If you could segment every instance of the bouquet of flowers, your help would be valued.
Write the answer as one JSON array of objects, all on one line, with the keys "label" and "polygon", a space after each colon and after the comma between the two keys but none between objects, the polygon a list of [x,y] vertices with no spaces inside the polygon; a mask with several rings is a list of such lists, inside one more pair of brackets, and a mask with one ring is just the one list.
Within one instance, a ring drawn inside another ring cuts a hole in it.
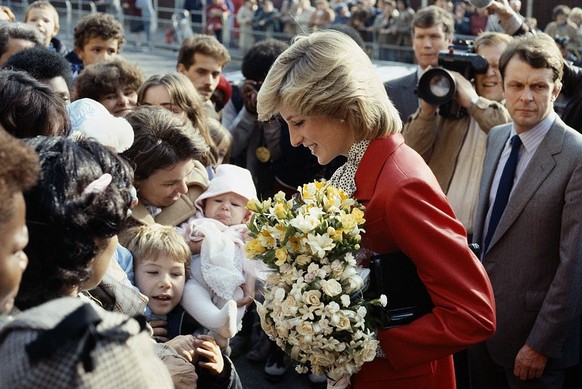
[{"label": "bouquet of flowers", "polygon": [[370,305],[386,305],[385,295],[372,301],[366,301],[361,293],[369,270],[357,267],[355,253],[359,250],[364,221],[363,206],[340,190],[323,181],[316,181],[299,188],[299,193],[289,200],[280,192],[267,201],[250,200],[247,206],[254,214],[248,224],[253,239],[246,243],[245,248],[250,258],[262,261],[273,270],[266,278],[264,292],[264,304],[256,303],[263,330],[297,363],[296,370],[301,373],[306,373],[310,367],[314,374],[324,374],[335,380],[348,377],[359,370],[364,363],[374,359],[378,345],[368,313]]}]

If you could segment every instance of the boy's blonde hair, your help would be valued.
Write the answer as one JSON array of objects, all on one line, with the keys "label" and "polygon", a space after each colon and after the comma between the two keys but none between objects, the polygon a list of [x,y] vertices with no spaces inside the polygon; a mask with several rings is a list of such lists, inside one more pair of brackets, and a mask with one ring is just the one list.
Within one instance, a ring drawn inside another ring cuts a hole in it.
[{"label": "boy's blonde hair", "polygon": [[59,19],[59,15],[56,9],[49,1],[41,0],[37,0],[32,3],[26,8],[24,16],[24,24],[28,21],[29,14],[32,9],[47,9],[53,11],[55,28],[60,29]]},{"label": "boy's blonde hair", "polygon": [[171,227],[158,224],[153,224],[134,227],[128,229],[119,236],[119,242],[133,254],[134,265],[145,259],[155,261],[161,256],[165,255],[171,257],[175,261],[185,264],[186,274],[189,274],[189,265],[191,254],[189,247],[183,237]]}]

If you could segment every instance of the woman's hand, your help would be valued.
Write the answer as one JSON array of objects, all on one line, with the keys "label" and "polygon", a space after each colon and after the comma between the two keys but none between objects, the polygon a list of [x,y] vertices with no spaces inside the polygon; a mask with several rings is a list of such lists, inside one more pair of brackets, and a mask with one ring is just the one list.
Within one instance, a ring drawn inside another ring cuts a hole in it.
[{"label": "woman's hand", "polygon": [[182,356],[191,363],[197,362],[194,358],[195,354],[195,343],[194,345],[195,338],[191,335],[180,335],[164,343],[174,349],[178,354]]},{"label": "woman's hand", "polygon": [[212,337],[207,335],[200,335],[194,339],[195,352],[198,357],[198,362],[199,366],[209,370],[212,375],[219,375],[223,373],[224,369],[224,360],[220,348]]},{"label": "woman's hand", "polygon": [[154,320],[149,322],[149,323],[153,330],[153,335],[152,337],[158,342],[167,342],[168,340],[167,335],[167,331],[166,327],[167,325],[167,321],[163,320]]}]

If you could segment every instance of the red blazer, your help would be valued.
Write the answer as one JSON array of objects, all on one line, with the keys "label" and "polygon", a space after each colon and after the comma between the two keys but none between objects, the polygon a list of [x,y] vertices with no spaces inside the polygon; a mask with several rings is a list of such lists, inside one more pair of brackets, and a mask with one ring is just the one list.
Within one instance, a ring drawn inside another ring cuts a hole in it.
[{"label": "red blazer", "polygon": [[366,206],[363,247],[381,254],[402,251],[414,262],[434,304],[433,311],[408,325],[379,331],[380,344],[386,356],[365,364],[360,372],[352,377],[352,388],[396,388],[400,389],[455,388],[452,354],[487,339],[495,331],[495,309],[492,289],[487,275],[481,264],[469,249],[465,229],[456,218],[434,175],[420,156],[405,144],[401,133],[371,142],[359,165],[355,178],[357,190],[354,196]]}]

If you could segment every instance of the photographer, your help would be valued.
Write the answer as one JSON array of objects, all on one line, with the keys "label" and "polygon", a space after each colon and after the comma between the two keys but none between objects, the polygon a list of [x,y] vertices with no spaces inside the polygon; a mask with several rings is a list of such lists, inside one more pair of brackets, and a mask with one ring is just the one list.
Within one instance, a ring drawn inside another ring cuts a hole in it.
[{"label": "photographer", "polygon": [[458,72],[451,72],[456,82],[456,91],[453,98],[459,106],[464,108],[467,114],[462,117],[446,117],[439,113],[439,106],[430,104],[420,98],[420,107],[405,126],[403,132],[407,144],[419,153],[431,168],[444,191],[447,195],[456,215],[463,223],[469,236],[472,234],[473,213],[476,205],[483,160],[485,154],[487,133],[493,126],[509,122],[511,118],[501,102],[504,97],[498,64],[501,54],[512,38],[505,34],[490,32],[479,35],[475,42],[476,53],[484,57],[489,65],[487,72],[475,75],[475,87]]}]

